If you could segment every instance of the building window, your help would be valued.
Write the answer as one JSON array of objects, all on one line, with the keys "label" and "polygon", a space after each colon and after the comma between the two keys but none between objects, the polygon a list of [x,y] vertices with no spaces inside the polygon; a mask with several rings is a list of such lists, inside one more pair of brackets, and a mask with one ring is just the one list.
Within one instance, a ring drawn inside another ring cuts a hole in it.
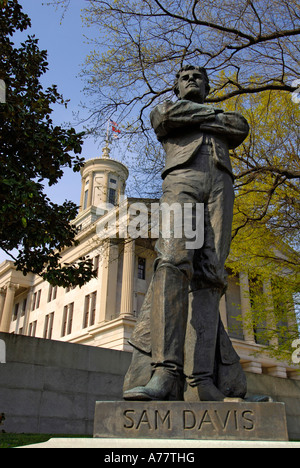
[{"label": "building window", "polygon": [[33,311],[39,308],[40,306],[41,294],[41,290],[40,290],[36,292],[35,292],[33,296],[32,311]]},{"label": "building window", "polygon": [[83,209],[84,211],[87,207],[88,197],[88,190],[85,190],[84,196],[84,200]]},{"label": "building window", "polygon": [[109,188],[109,190],[108,203],[114,205],[116,204],[116,190],[111,188]]},{"label": "building window", "polygon": [[139,257],[138,260],[138,278],[144,280],[145,280],[146,272],[146,259],[144,258]]},{"label": "building window", "polygon": [[96,307],[97,293],[98,292],[93,292],[95,293],[90,294],[85,297],[84,311],[83,324],[83,328],[86,328],[95,324]]},{"label": "building window", "polygon": [[27,303],[27,298],[26,298],[23,300],[21,313],[21,317],[25,316],[26,309]]},{"label": "building window", "polygon": [[36,335],[37,321],[35,321],[31,323],[30,322],[29,327],[28,336],[35,337]]},{"label": "building window", "polygon": [[94,272],[98,277],[99,271],[100,255],[98,255],[94,257],[93,264]]},{"label": "building window", "polygon": [[115,184],[118,182],[116,180],[111,178],[110,181],[110,183]]},{"label": "building window", "polygon": [[19,308],[19,303],[17,304],[15,304],[13,314],[13,321],[17,320]]},{"label": "building window", "polygon": [[49,286],[48,299],[48,303],[56,299],[57,295],[57,286],[53,287],[52,285]]},{"label": "building window", "polygon": [[71,334],[72,330],[73,316],[74,307],[74,303],[72,303],[70,304],[65,306],[64,309],[63,316],[62,329],[61,336],[63,337],[67,335]]},{"label": "building window", "polygon": [[43,336],[43,338],[47,339],[51,339],[52,338],[52,334],[54,317],[54,312],[50,313],[51,314],[46,315],[45,320]]}]

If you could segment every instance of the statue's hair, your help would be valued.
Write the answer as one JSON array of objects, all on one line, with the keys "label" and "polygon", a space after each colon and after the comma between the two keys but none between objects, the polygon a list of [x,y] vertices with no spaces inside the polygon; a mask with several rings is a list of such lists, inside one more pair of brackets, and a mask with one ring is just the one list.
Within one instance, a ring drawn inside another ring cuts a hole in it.
[{"label": "statue's hair", "polygon": [[209,80],[207,72],[205,68],[191,65],[184,65],[176,75],[176,77],[173,89],[176,96],[179,97],[179,85],[178,83],[180,75],[182,72],[192,70],[196,70],[200,72],[203,76],[205,80],[206,90],[206,96],[208,96],[210,89]]}]

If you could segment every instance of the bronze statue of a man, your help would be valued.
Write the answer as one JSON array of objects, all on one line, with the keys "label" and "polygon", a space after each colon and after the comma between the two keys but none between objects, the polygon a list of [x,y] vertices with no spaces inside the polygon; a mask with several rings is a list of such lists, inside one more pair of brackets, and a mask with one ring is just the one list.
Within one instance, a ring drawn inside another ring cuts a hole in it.
[{"label": "bronze statue of a man", "polygon": [[166,238],[161,233],[156,245],[157,257],[154,266],[154,274],[131,341],[134,350],[132,362],[124,381],[124,398],[128,400],[154,400],[221,401],[228,397],[244,397],[246,393],[246,380],[237,356],[221,322],[219,311],[220,300],[227,287],[225,263],[230,251],[234,198],[232,167],[228,151],[237,147],[245,140],[249,132],[248,122],[237,112],[226,112],[204,103],[210,89],[206,69],[198,67],[184,66],[177,75],[174,89],[178,102],[167,101],[157,106],[151,113],[151,122],[158,139],[163,145],[166,155],[166,163],[162,174],[164,191],[160,202],[171,205],[176,202],[183,207],[187,204],[192,204],[192,225],[196,226],[196,205],[204,204],[204,245],[198,249],[187,248],[187,239],[184,234],[180,239],[174,235],[176,219],[172,223],[170,237]]}]

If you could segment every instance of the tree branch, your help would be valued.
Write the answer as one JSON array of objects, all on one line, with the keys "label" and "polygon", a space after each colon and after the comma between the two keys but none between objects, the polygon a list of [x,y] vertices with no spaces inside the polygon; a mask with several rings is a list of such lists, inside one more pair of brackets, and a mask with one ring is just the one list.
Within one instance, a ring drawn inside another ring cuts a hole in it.
[{"label": "tree branch", "polygon": [[[239,84],[239,89],[235,91],[230,92],[225,95],[216,97],[207,98],[205,102],[212,103],[223,102],[231,98],[242,95],[249,94],[255,94],[273,90],[279,91],[294,92],[294,87],[284,84],[279,85],[272,84],[267,85],[254,87],[249,87],[243,88],[243,86]],[[219,90],[214,90],[217,91]]]},{"label": "tree branch", "polygon": [[159,0],[154,0],[161,10],[168,16],[186,22],[190,24],[195,24],[206,27],[214,29],[218,31],[229,33],[237,37],[241,38],[246,39],[250,42],[255,42],[255,38],[253,36],[246,34],[239,30],[235,28],[230,28],[211,22],[199,20],[196,16],[194,9],[193,12],[194,19],[190,19],[177,14],[173,13],[169,11],[161,4]]}]

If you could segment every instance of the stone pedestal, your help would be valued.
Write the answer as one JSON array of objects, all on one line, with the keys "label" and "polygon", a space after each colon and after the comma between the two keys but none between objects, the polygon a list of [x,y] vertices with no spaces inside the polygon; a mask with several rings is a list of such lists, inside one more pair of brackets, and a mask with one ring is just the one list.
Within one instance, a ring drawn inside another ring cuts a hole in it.
[{"label": "stone pedestal", "polygon": [[94,438],[102,438],[167,439],[229,440],[252,441],[288,441],[285,407],[284,403],[212,402],[195,403],[181,402],[131,402],[119,401],[109,402],[96,402],[94,425]]}]

